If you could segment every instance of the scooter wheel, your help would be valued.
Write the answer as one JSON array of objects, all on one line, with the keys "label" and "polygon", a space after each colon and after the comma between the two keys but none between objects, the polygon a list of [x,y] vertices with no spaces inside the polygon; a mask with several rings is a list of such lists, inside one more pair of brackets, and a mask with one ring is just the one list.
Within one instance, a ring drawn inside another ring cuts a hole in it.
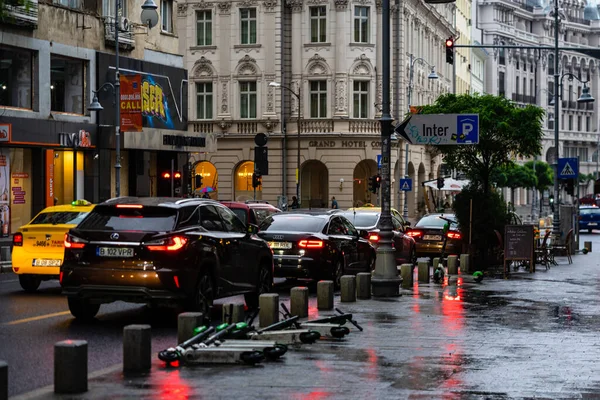
[{"label": "scooter wheel", "polygon": [[332,327],[330,331],[332,337],[337,338],[342,338],[346,335],[350,333],[350,332],[349,328],[345,327]]},{"label": "scooter wheel", "polygon": [[261,352],[257,351],[248,351],[250,352],[246,352],[242,353],[240,357],[242,361],[246,364],[253,365],[261,362],[265,359],[265,355]]},{"label": "scooter wheel", "polygon": [[166,362],[167,363],[171,363],[179,360],[179,353],[176,351],[166,350],[162,351],[158,353],[158,358],[162,361]]},{"label": "scooter wheel", "polygon": [[278,359],[282,356],[287,352],[287,346],[281,345],[276,345],[272,347],[267,347],[263,349],[263,353],[267,359],[272,361]]},{"label": "scooter wheel", "polygon": [[321,337],[320,333],[316,331],[308,331],[310,332],[305,332],[301,333],[299,337],[301,342],[305,344],[311,344],[313,343]]}]

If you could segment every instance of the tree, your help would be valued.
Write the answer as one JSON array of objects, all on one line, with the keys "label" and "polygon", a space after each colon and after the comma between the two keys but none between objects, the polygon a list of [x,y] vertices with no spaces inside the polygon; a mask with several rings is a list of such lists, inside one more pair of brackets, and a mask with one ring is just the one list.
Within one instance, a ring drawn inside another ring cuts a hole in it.
[{"label": "tree", "polygon": [[[540,214],[542,213],[543,201],[540,200],[543,199],[543,193],[551,187],[553,186],[553,177],[554,173],[552,167],[545,162],[535,160],[535,174],[537,178],[535,188],[540,194],[539,199],[539,210]],[[533,171],[534,167],[534,161],[529,161],[523,165]]]},{"label": "tree", "polygon": [[474,145],[456,145],[436,146],[439,152],[443,155],[444,161],[450,168],[464,171],[473,184],[480,188],[484,194],[489,193],[492,182],[491,178],[494,171],[510,164],[515,156],[532,157],[539,154],[541,150],[543,109],[533,105],[528,105],[522,108],[506,98],[492,95],[465,94],[461,95],[449,94],[439,96],[434,104],[422,106],[421,114],[479,114],[479,143]]},{"label": "tree", "polygon": [[500,180],[496,184],[500,187],[506,187],[511,189],[511,204],[514,205],[515,201],[514,197],[516,188],[531,188],[536,186],[537,179],[532,169],[516,164],[513,162],[507,166],[500,168],[499,170],[492,174],[493,180],[495,178]]}]

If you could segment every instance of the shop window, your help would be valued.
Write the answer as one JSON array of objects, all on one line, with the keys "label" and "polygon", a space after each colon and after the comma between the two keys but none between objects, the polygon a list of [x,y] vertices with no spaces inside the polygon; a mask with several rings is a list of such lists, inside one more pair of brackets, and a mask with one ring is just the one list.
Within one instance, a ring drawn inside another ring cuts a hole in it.
[{"label": "shop window", "polygon": [[4,47],[0,47],[0,106],[29,109],[33,108],[32,100],[33,84],[34,80],[33,75],[33,67],[34,53],[28,50],[11,48]]},{"label": "shop window", "polygon": [[161,28],[163,32],[173,33],[173,21],[172,17],[173,11],[173,0],[161,0]]},{"label": "shop window", "polygon": [[197,36],[196,45],[199,46],[208,46],[212,45],[212,12],[209,10],[196,11],[196,38]]},{"label": "shop window", "polygon": [[51,98],[51,111],[79,114],[84,114],[84,94],[86,71],[86,61],[82,60],[62,57],[51,55],[51,84],[50,88]]},{"label": "shop window", "polygon": [[32,198],[31,187],[32,169],[31,171],[32,159],[32,150],[20,148],[0,148],[0,236],[5,236],[16,231],[19,227],[28,223],[31,219]]},{"label": "shop window", "polygon": [[[254,199],[254,189],[252,186],[252,177],[254,170],[254,162],[250,161],[246,161],[241,163],[236,170],[234,178],[235,182],[235,201],[242,201]],[[262,186],[258,186],[256,189],[256,199],[262,199]]]},{"label": "shop window", "polygon": [[193,181],[193,188],[195,195],[202,196],[208,192],[209,197],[216,197],[218,190],[218,176],[216,167],[210,161],[202,161],[195,165],[194,171],[195,173]]}]

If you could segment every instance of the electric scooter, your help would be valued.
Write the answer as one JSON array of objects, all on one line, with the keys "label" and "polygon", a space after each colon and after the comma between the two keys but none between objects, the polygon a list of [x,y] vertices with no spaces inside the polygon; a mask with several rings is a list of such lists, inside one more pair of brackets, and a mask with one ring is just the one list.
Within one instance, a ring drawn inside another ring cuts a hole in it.
[{"label": "electric scooter", "polygon": [[448,238],[447,233],[449,230],[451,223],[455,223],[455,221],[451,219],[442,216],[438,217],[446,222],[443,228],[443,242],[440,256],[438,265],[434,266],[433,279],[435,283],[443,283],[445,275],[444,263],[444,259],[446,255],[445,252]]}]

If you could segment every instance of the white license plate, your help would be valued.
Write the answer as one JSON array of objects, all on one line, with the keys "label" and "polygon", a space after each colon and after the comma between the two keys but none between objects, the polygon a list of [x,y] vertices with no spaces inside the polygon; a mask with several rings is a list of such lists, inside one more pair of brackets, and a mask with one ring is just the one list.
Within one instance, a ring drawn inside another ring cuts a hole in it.
[{"label": "white license plate", "polygon": [[292,243],[290,242],[269,242],[269,244],[270,248],[275,249],[291,249],[292,247]]},{"label": "white license plate", "polygon": [[423,239],[425,240],[434,241],[440,241],[442,240],[442,236],[440,235],[424,235]]},{"label": "white license plate", "polygon": [[43,266],[60,267],[62,263],[62,260],[58,259],[33,259],[32,266]]},{"label": "white license plate", "polygon": [[597,226],[597,223],[593,222],[591,222],[587,224],[589,225],[587,226]]},{"label": "white license plate", "polygon": [[97,255],[101,257],[120,257],[129,258],[134,256],[134,248],[124,248],[116,247],[112,248],[102,247],[97,248]]}]

